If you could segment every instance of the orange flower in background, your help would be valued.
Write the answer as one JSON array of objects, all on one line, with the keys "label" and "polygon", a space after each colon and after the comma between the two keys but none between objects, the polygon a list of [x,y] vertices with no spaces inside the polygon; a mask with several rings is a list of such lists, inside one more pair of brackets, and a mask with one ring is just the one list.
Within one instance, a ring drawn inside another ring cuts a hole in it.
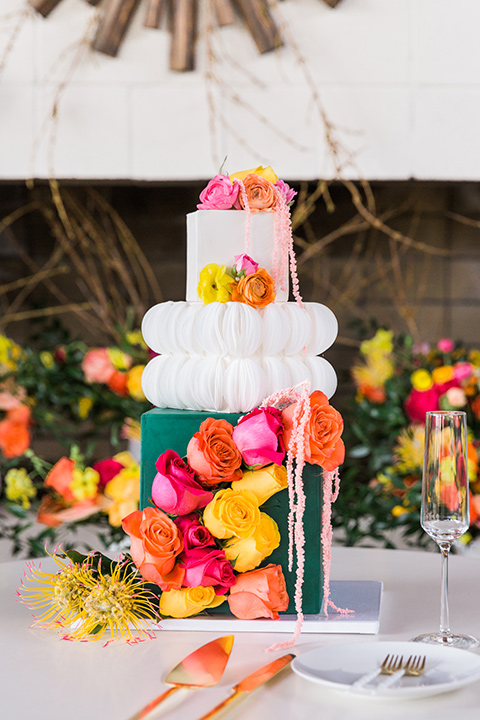
[{"label": "orange flower in background", "polygon": [[[276,196],[273,184],[261,176],[254,174],[250,174],[245,177],[243,181],[250,209],[252,213],[263,211],[272,212],[275,210],[276,202]],[[239,199],[243,209],[244,207],[244,201],[240,192]]]},{"label": "orange flower in background", "polygon": [[4,457],[9,459],[23,455],[30,446],[31,440],[31,436],[28,427],[30,420],[30,409],[25,405],[18,405],[9,410],[6,415],[5,419],[0,422],[0,450]]},{"label": "orange flower in background", "polygon": [[182,583],[185,571],[179,564],[175,564],[176,558],[183,550],[184,546],[181,532],[172,520],[159,509],[148,507],[141,511],[135,511],[123,519],[122,524],[123,529],[131,537],[131,552],[132,558],[141,575],[148,581],[157,584],[162,590],[179,589]]},{"label": "orange flower in background", "polygon": [[74,496],[70,488],[70,486],[73,480],[73,473],[75,466],[74,462],[72,459],[65,457],[61,457],[49,472],[45,480],[45,486],[53,488],[66,502],[74,502]]},{"label": "orange flower in background", "polygon": [[103,510],[103,498],[99,497],[95,499],[79,502],[72,505],[67,505],[59,499],[53,498],[47,495],[43,498],[38,510],[36,521],[49,527],[56,527],[65,522],[77,522],[85,519]]},{"label": "orange flower in background", "polygon": [[202,483],[209,485],[215,485],[221,482],[229,482],[240,479],[242,475],[240,468],[242,461],[242,457],[232,438],[233,426],[225,420],[208,418],[200,426],[199,432],[194,434],[187,447],[187,457],[188,463],[198,474]]},{"label": "orange flower in background", "polygon": [[274,301],[276,295],[275,291],[275,287],[273,279],[265,269],[259,268],[255,273],[242,276],[237,285],[232,288],[232,301],[241,302],[255,308],[263,308]]},{"label": "orange flower in background", "polygon": [[232,614],[241,619],[253,619],[265,617],[277,620],[279,616],[279,611],[286,611],[289,602],[284,575],[280,565],[269,564],[265,567],[238,575],[236,584],[230,588],[230,593],[227,599]]},{"label": "orange flower in background", "polygon": [[[325,394],[320,391],[315,391],[310,396],[311,414],[305,430],[305,460],[309,463],[318,465],[327,471],[333,471],[344,462],[345,448],[341,437],[343,430],[343,419],[339,412],[330,405]],[[285,409],[282,413],[282,419],[285,427],[284,434],[285,446],[294,453],[294,457],[298,457],[298,448],[295,444],[294,448],[289,447],[292,434],[294,412],[295,414],[296,402]]]},{"label": "orange flower in background", "polygon": [[361,384],[358,388],[358,392],[360,397],[364,397],[368,400],[373,403],[379,404],[383,404],[386,399],[386,392],[383,386],[373,386],[366,384]]},{"label": "orange flower in background", "polygon": [[128,373],[114,370],[108,380],[106,384],[112,391],[121,396],[126,396],[129,394],[128,387]]}]

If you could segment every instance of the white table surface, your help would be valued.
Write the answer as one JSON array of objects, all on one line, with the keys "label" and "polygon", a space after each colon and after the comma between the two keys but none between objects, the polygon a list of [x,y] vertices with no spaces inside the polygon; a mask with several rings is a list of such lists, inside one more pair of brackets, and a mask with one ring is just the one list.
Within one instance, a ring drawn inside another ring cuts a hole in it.
[{"label": "white table surface", "polygon": [[[4,720],[125,720],[164,689],[163,679],[168,671],[186,655],[219,634],[206,632],[157,632],[156,639],[130,646],[123,643],[113,643],[105,648],[98,642],[78,643],[62,641],[56,632],[29,628],[31,619],[28,609],[16,600],[15,591],[23,571],[24,562],[0,563],[0,717]],[[440,553],[334,547],[332,578],[339,580],[380,580],[384,582],[379,635],[304,635],[299,638],[293,652],[300,654],[313,648],[352,642],[404,641],[421,632],[438,629],[440,586]],[[399,702],[348,695],[307,681],[289,671],[254,693],[224,716],[232,719],[245,718],[252,720],[291,720],[320,718],[324,720],[383,720],[395,718],[448,720],[478,718],[480,711],[480,681],[457,691],[429,698]],[[169,706],[152,714],[152,718],[194,720],[225,698],[230,687],[254,670],[283,653],[265,653],[265,649],[278,640],[286,639],[289,635],[238,633],[224,676],[218,687],[172,695]],[[450,560],[450,608],[452,630],[480,636],[480,558],[452,556]]]}]

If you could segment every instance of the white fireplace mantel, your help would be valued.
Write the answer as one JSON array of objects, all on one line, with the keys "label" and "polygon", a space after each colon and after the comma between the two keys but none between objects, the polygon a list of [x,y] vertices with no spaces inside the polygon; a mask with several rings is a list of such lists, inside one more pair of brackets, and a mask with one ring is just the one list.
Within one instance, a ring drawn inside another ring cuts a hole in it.
[{"label": "white fireplace mantel", "polygon": [[[47,19],[32,15],[22,27],[0,79],[0,181],[54,175],[59,178],[164,181],[206,179],[215,174],[226,155],[228,171],[271,163],[279,175],[293,181],[333,175],[331,156],[325,142],[324,125],[314,103],[313,86],[340,142],[355,158],[354,165],[344,168],[344,176],[386,180],[423,179],[452,180],[480,180],[479,114],[480,110],[479,0],[344,0],[333,10],[320,0],[288,0],[278,3],[282,16],[306,63],[307,73],[303,72],[291,44],[261,57],[242,23],[220,29],[213,40],[219,61],[212,69],[225,85],[207,81],[206,45],[202,33],[197,44],[197,71],[188,74],[168,71],[168,31],[143,28],[144,8],[140,7],[117,59],[89,51],[75,55],[77,46],[97,10],[83,0],[63,0]],[[0,62],[12,28],[11,13],[23,7],[27,0],[0,0]],[[55,97],[58,109],[56,120],[51,117]]]}]

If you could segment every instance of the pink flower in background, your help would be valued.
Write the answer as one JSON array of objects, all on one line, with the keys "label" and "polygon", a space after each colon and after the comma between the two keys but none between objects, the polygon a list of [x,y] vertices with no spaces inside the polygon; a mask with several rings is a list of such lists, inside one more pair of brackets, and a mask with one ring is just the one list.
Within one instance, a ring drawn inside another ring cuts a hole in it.
[{"label": "pink flower in background", "polygon": [[439,403],[438,405],[439,395],[438,391],[434,386],[430,389],[425,391],[414,390],[413,388],[405,403],[404,408],[407,415],[412,422],[416,422],[425,423],[425,415],[427,411],[435,411],[439,409]]},{"label": "pink flower in background", "polygon": [[195,479],[195,474],[193,469],[183,461],[177,453],[171,450],[167,450],[158,459],[156,463],[157,473],[152,484],[152,498],[156,506],[160,508],[166,513],[174,515],[186,515],[198,509],[205,507],[213,498],[213,493],[204,489]]},{"label": "pink flower in background", "polygon": [[238,201],[239,187],[239,183],[233,183],[228,176],[222,175],[216,175],[201,192],[199,196],[201,203],[196,205],[199,210],[227,210],[235,207],[239,209]]},{"label": "pink flower in background", "polygon": [[110,359],[106,348],[94,348],[87,352],[82,361],[82,368],[87,382],[107,383],[115,372],[115,369]]},{"label": "pink flower in background", "polygon": [[249,256],[244,253],[243,254],[234,256],[235,264],[236,275],[240,274],[243,270],[247,276],[254,273],[258,270],[259,265]]},{"label": "pink flower in background", "polygon": [[438,341],[437,346],[440,351],[444,353],[451,353],[454,348],[454,343],[452,339],[448,338],[443,338]]},{"label": "pink flower in background", "polygon": [[473,372],[473,365],[468,362],[459,362],[454,365],[453,370],[453,375],[455,380],[459,382],[468,378]]},{"label": "pink flower in background", "polygon": [[208,529],[199,521],[198,517],[194,512],[188,515],[177,517],[174,521],[177,526],[181,531],[183,536],[185,552],[198,548],[202,548],[215,545],[215,540]]},{"label": "pink flower in background", "polygon": [[280,179],[274,185],[284,194],[285,198],[287,204],[292,202],[297,192],[286,183]]},{"label": "pink flower in background", "polygon": [[231,563],[226,559],[225,552],[216,548],[196,548],[184,554],[180,560],[180,565],[185,571],[185,573],[182,585],[186,587],[213,586],[217,595],[225,594],[237,581]]},{"label": "pink flower in background", "polygon": [[108,458],[97,462],[92,465],[92,468],[99,474],[100,478],[98,485],[99,489],[103,489],[109,481],[115,477],[124,467],[124,465],[112,458]]},{"label": "pink flower in background", "polygon": [[427,355],[430,351],[430,344],[426,342],[418,342],[420,343],[415,343],[412,347],[412,354],[415,355],[419,354],[423,355]]},{"label": "pink flower in background", "polygon": [[452,387],[447,390],[446,394],[446,398],[448,405],[452,408],[461,408],[465,406],[467,402],[467,398],[465,393],[463,389],[458,387]]},{"label": "pink flower in background", "polygon": [[272,407],[257,408],[240,419],[234,429],[232,437],[246,465],[250,467],[262,467],[274,463],[278,465],[282,464],[285,454],[285,448],[283,440],[283,430],[282,415],[280,411]]}]

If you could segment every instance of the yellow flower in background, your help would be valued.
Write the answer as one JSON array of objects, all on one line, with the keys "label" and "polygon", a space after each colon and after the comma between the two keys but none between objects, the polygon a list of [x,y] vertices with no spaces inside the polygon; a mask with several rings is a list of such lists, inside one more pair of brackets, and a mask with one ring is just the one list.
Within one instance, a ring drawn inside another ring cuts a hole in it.
[{"label": "yellow flower in background", "polygon": [[254,569],[280,545],[281,538],[277,523],[266,513],[260,512],[260,521],[254,533],[251,537],[242,539],[238,538],[234,538],[228,541],[224,548],[226,558],[231,562],[235,561],[234,568],[236,572],[247,572]]},{"label": "yellow flower in background", "polygon": [[243,171],[236,172],[229,176],[231,181],[234,178],[236,178],[243,181],[248,175],[253,174],[257,175],[274,184],[278,181],[279,178],[273,170],[271,166],[264,167],[259,165],[257,168]]},{"label": "yellow flower in background", "polygon": [[200,275],[197,291],[200,298],[206,304],[213,302],[228,302],[231,298],[232,289],[235,283],[233,278],[227,274],[225,265],[220,266],[215,263],[210,263],[203,268]]},{"label": "yellow flower in background", "polygon": [[126,371],[130,368],[132,364],[132,360],[131,356],[116,347],[107,348],[107,354],[110,361],[116,370],[122,371]]},{"label": "yellow flower in background", "polygon": [[126,340],[132,345],[137,345],[142,347],[146,349],[147,347],[140,329],[135,330],[126,333]]},{"label": "yellow flower in background", "polygon": [[5,491],[7,499],[22,505],[24,509],[30,509],[30,500],[36,496],[36,490],[32,481],[28,473],[25,468],[11,468],[6,474],[5,479],[6,491]]},{"label": "yellow flower in background", "polygon": [[287,472],[285,466],[273,464],[260,469],[244,472],[240,480],[232,482],[231,487],[234,490],[249,490],[255,494],[259,506],[277,492],[288,487]]},{"label": "yellow flower in background", "polygon": [[440,366],[442,367],[435,368],[432,372],[432,377],[435,384],[441,385],[453,379],[454,375],[454,371],[452,366]]},{"label": "yellow flower in background", "polygon": [[42,364],[46,369],[51,369],[54,367],[55,363],[54,357],[52,353],[48,351],[42,351],[39,353],[39,357]]},{"label": "yellow flower in background", "polygon": [[140,494],[140,468],[129,452],[116,455],[113,459],[123,463],[126,455],[130,455],[131,461],[113,478],[107,484],[104,490],[104,494],[111,502],[107,509],[110,524],[114,527],[120,527],[122,523],[123,518],[138,509]]},{"label": "yellow flower in background", "polygon": [[140,442],[141,438],[141,427],[140,422],[135,420],[131,418],[126,418],[124,424],[122,428],[122,437],[126,439],[133,440]]},{"label": "yellow flower in background", "polygon": [[197,586],[199,587],[184,588],[163,592],[160,598],[159,609],[161,615],[179,618],[189,617],[197,614],[209,608],[217,607],[223,603],[225,599],[225,595],[216,595],[213,587],[209,586]]},{"label": "yellow flower in background", "polygon": [[397,505],[392,508],[391,512],[394,517],[397,518],[404,514],[409,512],[410,511],[406,508],[400,505]]},{"label": "yellow flower in background", "polygon": [[132,398],[138,401],[146,400],[146,398],[141,385],[141,379],[142,375],[145,365],[137,365],[128,370],[127,381],[127,389],[129,393]]},{"label": "yellow flower in background", "polygon": [[89,397],[82,397],[78,402],[78,416],[82,419],[86,419],[88,416],[93,405],[93,399]]},{"label": "yellow flower in background", "polygon": [[376,333],[373,338],[366,340],[361,343],[360,350],[362,354],[367,355],[379,353],[384,354],[390,354],[393,350],[393,339],[394,335],[393,331],[388,331],[380,328]]},{"label": "yellow flower in background", "polygon": [[114,455],[113,459],[122,464],[124,468],[128,468],[134,465],[134,468],[138,468],[138,465],[133,455],[127,450],[121,452]]},{"label": "yellow flower in background", "polygon": [[424,447],[424,437],[425,431],[423,426],[419,425],[413,425],[401,431],[397,438],[394,450],[394,461],[397,469],[406,473],[414,473],[422,469],[423,465]]},{"label": "yellow flower in background", "polygon": [[432,377],[428,371],[424,369],[419,369],[412,373],[411,377],[411,381],[413,388],[419,391],[426,391],[432,388],[434,383]]},{"label": "yellow flower in background", "polygon": [[0,369],[2,366],[7,370],[13,370],[17,367],[17,362],[21,352],[20,346],[3,334],[0,334]]},{"label": "yellow flower in background", "polygon": [[480,350],[476,350],[474,349],[469,352],[469,361],[474,365],[478,367],[480,366]]},{"label": "yellow flower in background", "polygon": [[87,467],[85,470],[75,467],[72,472],[73,479],[69,486],[75,500],[79,501],[79,502],[92,499],[96,497],[98,490],[98,483],[100,479],[99,473],[91,467]]}]

